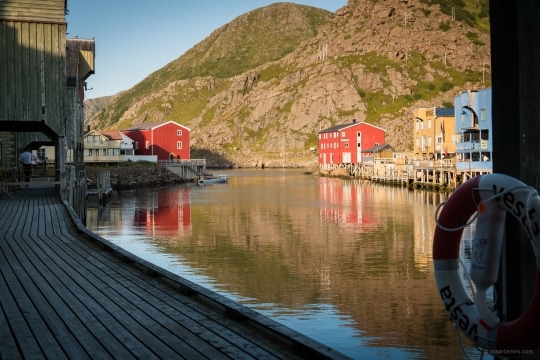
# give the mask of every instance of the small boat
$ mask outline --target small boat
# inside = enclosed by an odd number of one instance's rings
[[[227,183],[228,181],[228,175],[221,174],[216,177],[209,175],[205,175],[204,177],[200,178],[198,182],[199,184],[216,183]]]

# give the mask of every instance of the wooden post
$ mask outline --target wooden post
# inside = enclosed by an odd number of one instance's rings
[[[535,188],[540,189],[538,173],[540,166],[540,110],[535,107],[540,105],[540,56],[538,39],[540,39],[540,4],[535,0],[508,2],[490,0],[490,6],[492,65],[493,155],[493,170],[497,173],[503,173],[514,177]],[[497,286],[498,300],[497,307],[503,321],[509,321],[517,318],[525,311],[534,290],[534,275],[535,263],[530,244],[520,225],[513,217],[509,216],[506,225],[506,243],[503,253],[503,265]]]

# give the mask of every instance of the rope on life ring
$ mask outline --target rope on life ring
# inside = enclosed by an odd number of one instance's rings
[[[540,198],[537,191],[518,180],[504,174],[487,174],[470,179],[457,188],[451,195],[438,214],[437,225],[434,236],[433,255],[436,282],[444,305],[451,319],[460,331],[466,335],[478,347],[491,350],[506,350],[507,355],[540,350],[540,337],[536,329],[540,322]],[[489,310],[486,300],[486,291],[497,281],[498,269],[504,234],[505,218],[508,212],[518,219],[529,237],[536,259],[536,276],[535,293],[525,312],[518,319],[502,323],[495,313]],[[477,219],[470,270],[470,277],[476,288],[475,301],[471,299],[459,272],[459,251],[463,229],[474,219],[475,213]]]

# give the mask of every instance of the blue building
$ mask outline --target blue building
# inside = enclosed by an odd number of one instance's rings
[[[492,154],[493,150],[492,111],[492,88],[464,92],[455,98],[454,102],[455,116],[456,150],[456,169],[461,178],[461,181],[465,181],[469,178],[482,174],[491,173],[493,169],[493,163]]]

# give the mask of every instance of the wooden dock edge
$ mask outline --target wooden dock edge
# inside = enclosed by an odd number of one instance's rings
[[[334,349],[273,320],[243,305],[177,275],[151,263],[129,252],[108,240],[92,232],[86,228],[67,201],[63,201],[71,217],[82,236],[100,248],[109,252],[130,266],[157,278],[161,282],[194,299],[220,313],[253,329],[264,336],[286,348],[305,359],[351,359]]]

